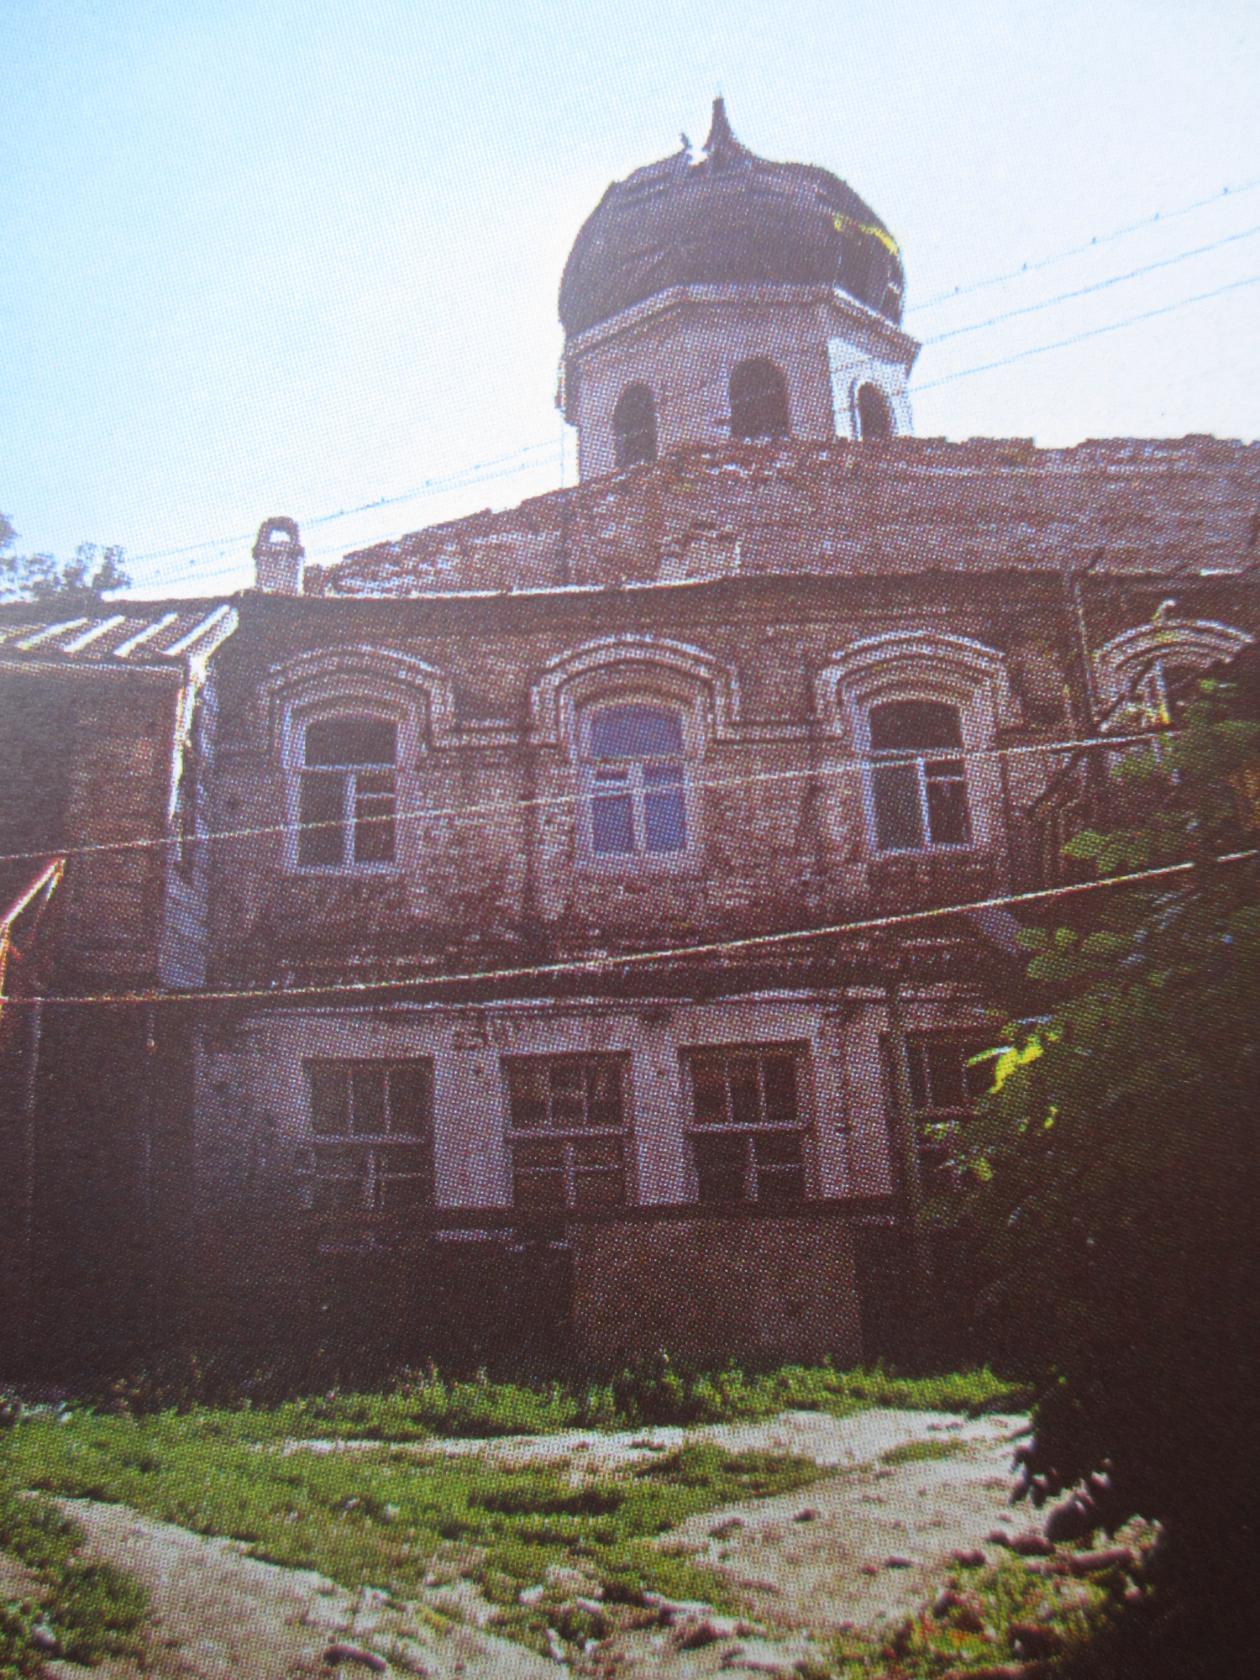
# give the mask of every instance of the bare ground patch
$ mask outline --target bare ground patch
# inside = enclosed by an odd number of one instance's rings
[[[387,1661],[391,1673],[429,1676],[434,1680],[553,1680],[557,1668],[529,1651],[418,1606],[401,1604],[370,1590],[352,1593],[314,1572],[284,1568],[248,1556],[241,1543],[196,1535],[185,1529],[142,1516],[127,1508],[84,1499],[58,1502],[86,1532],[90,1551],[139,1577],[151,1595],[152,1613],[148,1651],[142,1662],[87,1670],[66,1664],[49,1665],[50,1674],[77,1680],[126,1680],[146,1674],[166,1680],[313,1680],[314,1675],[370,1675],[371,1668],[349,1656],[339,1663],[329,1659],[330,1648],[345,1644]]]

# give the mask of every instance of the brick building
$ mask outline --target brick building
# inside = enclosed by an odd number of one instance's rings
[[[212,656],[236,623],[230,604],[180,602],[177,607],[41,604],[0,608],[0,1240],[0,1354],[6,1370],[57,1367],[102,1356],[125,1358],[172,1323],[188,1230],[187,1176],[192,1144],[193,1011],[144,1003],[108,1007],[60,1001],[118,993],[186,992],[203,981],[202,864],[191,852],[193,764],[213,720],[203,692]]]
[[[198,1337],[262,1343],[373,1336],[396,1354],[576,1356],[605,1363],[664,1345],[695,1357],[855,1354],[888,1339],[879,1275],[924,1172],[914,1135],[966,1113],[969,1050],[1020,974],[1008,897],[1056,881],[1064,833],[1100,800],[1112,751],[1088,745],[1157,716],[1168,683],[1232,655],[1256,634],[1260,448],[1206,438],[1107,441],[1048,451],[1019,438],[954,443],[911,436],[908,384],[916,347],[900,328],[903,265],[894,237],[849,188],[819,168],[764,163],[735,140],[719,101],[708,142],[611,186],[579,234],[562,284],[565,413],[579,431],[579,485],[308,568],[292,521],[267,520],[256,543],[257,588],[236,597],[192,714],[213,722],[187,776],[184,842],[195,858],[182,924],[193,933],[185,1230],[192,1248],[187,1300]]]

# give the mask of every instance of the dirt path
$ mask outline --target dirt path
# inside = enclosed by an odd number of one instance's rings
[[[377,1440],[291,1440],[281,1449],[285,1453],[335,1453],[410,1452],[418,1458],[477,1456],[508,1468],[569,1462],[573,1468],[591,1473],[613,1472],[689,1443],[712,1442],[731,1452],[760,1451],[800,1455],[827,1469],[867,1463],[908,1442],[939,1435],[969,1442],[1005,1441],[1027,1421],[1023,1418],[991,1415],[969,1420],[946,1412],[878,1408],[839,1418],[822,1412],[794,1410],[755,1422],[679,1427],[657,1427],[606,1433],[567,1431],[550,1435],[437,1438],[399,1445]]]
[[[238,1542],[202,1537],[120,1507],[81,1499],[61,1503],[86,1531],[92,1551],[140,1577],[151,1595],[154,1627],[146,1660],[88,1671],[57,1662],[48,1666],[56,1680],[138,1680],[310,1680],[317,1675],[366,1676],[373,1670],[349,1655],[338,1665],[336,1647],[347,1645],[387,1661],[391,1675],[428,1675],[433,1680],[556,1680],[566,1669],[594,1680],[701,1680],[722,1671],[799,1679],[798,1661],[821,1655],[817,1641],[839,1630],[898,1619],[934,1597],[954,1550],[981,1546],[990,1529],[1023,1527],[1008,1505],[1011,1440],[1024,1420],[992,1417],[968,1421],[946,1414],[872,1410],[843,1420],[816,1413],[787,1413],[761,1424],[634,1433],[418,1443],[416,1455],[479,1453],[505,1466],[568,1462],[575,1479],[617,1471],[689,1440],[712,1440],[731,1450],[768,1450],[809,1456],[828,1473],[796,1494],[736,1504],[691,1519],[656,1543],[724,1575],[741,1616],[718,1617],[704,1607],[659,1605],[628,1615],[610,1610],[606,1637],[566,1663],[542,1658],[473,1625],[479,1605],[468,1604],[466,1622],[440,1614],[441,1594],[422,1605],[397,1604],[378,1592],[351,1593],[319,1575],[261,1562]],[[384,1443],[290,1443],[288,1451],[381,1451]],[[916,1442],[933,1457],[897,1461],[897,1449]]]
[[[167,1680],[313,1680],[313,1676],[368,1676],[372,1669],[350,1657],[338,1664],[328,1654],[344,1644],[387,1659],[390,1673],[457,1680],[555,1680],[556,1666],[522,1648],[414,1606],[401,1606],[370,1590],[354,1594],[313,1572],[288,1569],[249,1557],[240,1543],[202,1536],[142,1516],[125,1507],[82,1499],[58,1502],[87,1533],[90,1552],[136,1574],[152,1596],[152,1630],[146,1661],[87,1670],[64,1662],[47,1665],[57,1680],[128,1680],[141,1674]]]

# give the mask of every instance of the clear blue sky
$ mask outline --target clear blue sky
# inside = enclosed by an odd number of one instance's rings
[[[570,240],[609,180],[704,134],[712,93],[723,90],[737,134],[762,155],[819,162],[852,182],[897,234],[908,262],[910,330],[923,339],[1211,244],[1216,248],[1100,291],[924,348],[917,385],[1259,274],[1260,222],[1260,189],[1228,197],[1018,279],[927,308],[926,300],[1260,177],[1260,11],[1251,0],[1055,0],[789,0],[785,5],[641,0],[530,0],[524,5],[395,0],[2,0],[0,33],[5,90],[0,176],[4,244],[0,275],[0,503],[30,547],[67,555],[82,538],[126,545],[139,584],[214,591],[246,582],[248,541],[226,540],[160,562],[139,556],[251,531],[265,515],[293,514],[320,556],[486,505],[505,505],[560,482],[562,429],[552,406],[560,341],[555,294]],[[1051,353],[920,391],[915,426],[921,435],[1015,434],[1054,444],[1096,435],[1260,434],[1260,284]],[[405,491],[534,445],[504,476],[316,526],[315,516]]]

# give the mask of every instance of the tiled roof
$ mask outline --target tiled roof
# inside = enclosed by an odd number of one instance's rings
[[[202,602],[172,607],[156,602],[148,609],[132,603],[107,603],[74,617],[33,604],[23,609],[21,619],[0,618],[0,664],[55,660],[69,664],[153,666],[206,657],[232,633],[237,623],[236,609],[227,603],[209,604]]]

